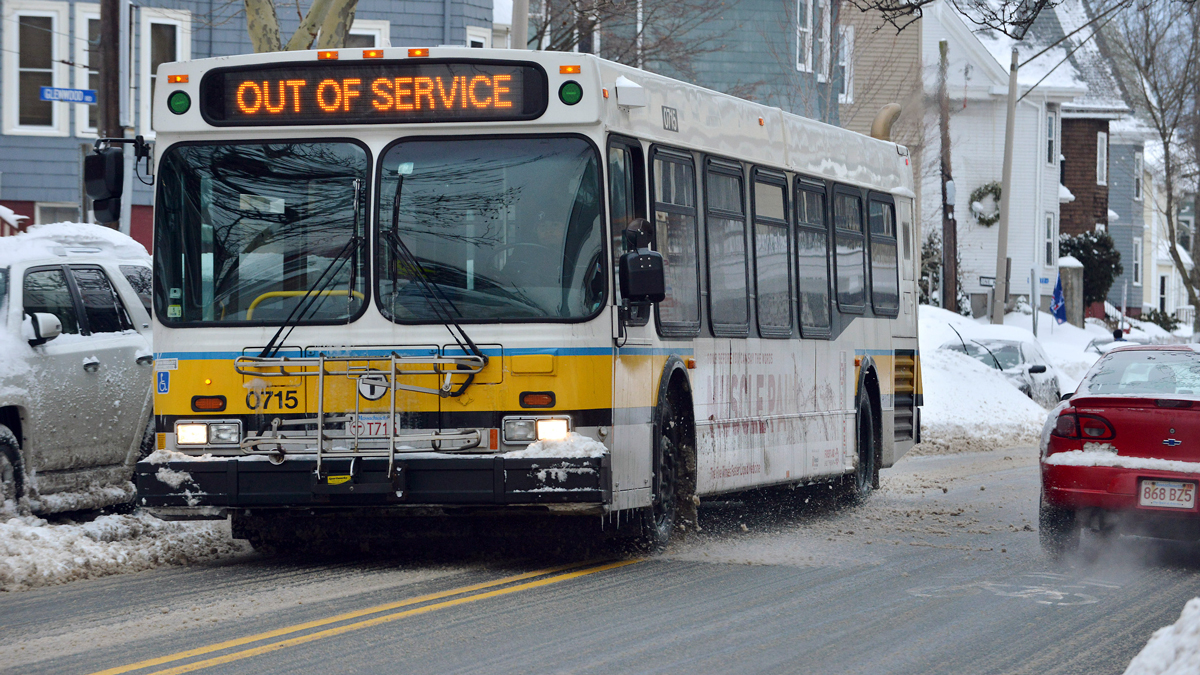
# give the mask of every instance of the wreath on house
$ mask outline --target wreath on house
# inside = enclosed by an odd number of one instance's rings
[[[1001,183],[993,181],[977,188],[970,196],[970,207],[973,214],[978,223],[984,226],[992,226],[1000,220],[1001,196]]]

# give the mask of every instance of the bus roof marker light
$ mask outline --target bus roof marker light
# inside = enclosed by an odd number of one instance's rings
[[[379,49],[363,49],[362,55],[364,59],[369,58],[383,58],[383,50]]]
[[[562,84],[559,89],[559,97],[562,102],[568,106],[572,106],[578,103],[583,98],[583,90],[581,84],[572,80]]]
[[[175,75],[168,75],[167,81],[171,84],[183,84],[189,82],[189,76],[186,74],[179,74]]]
[[[408,50],[408,58],[429,57],[429,48],[412,48]]]
[[[608,99],[609,97],[609,92],[607,88],[602,88],[602,95],[604,99]]]
[[[191,102],[190,97],[186,92],[177,90],[171,93],[168,98],[167,105],[169,110],[176,115],[181,115],[189,111]]]
[[[764,118],[763,117],[759,117],[758,120],[759,126],[764,126],[765,124]]]
[[[581,74],[581,65],[562,65],[559,70],[560,74]]]

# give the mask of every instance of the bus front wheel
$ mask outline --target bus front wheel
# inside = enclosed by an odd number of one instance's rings
[[[684,425],[678,415],[673,397],[665,397],[659,405],[653,461],[653,490],[651,506],[643,510],[640,532],[635,542],[637,548],[648,551],[659,550],[666,546],[680,519],[682,500],[692,500],[687,488],[684,473],[687,469],[684,454],[687,441]]]

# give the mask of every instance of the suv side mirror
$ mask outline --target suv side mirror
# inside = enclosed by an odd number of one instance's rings
[[[30,315],[31,317],[31,325],[34,337],[29,341],[32,347],[45,343],[61,334],[62,330],[61,322],[57,316],[51,313],[34,313]]]
[[[662,301],[665,297],[665,273],[661,254],[648,248],[650,235],[648,222],[640,218],[634,220],[624,232],[627,250],[618,260],[618,276],[622,298],[631,303],[654,303]]]
[[[1047,367],[1044,365],[1031,365],[1028,372],[1032,374],[1039,374],[1047,372]]]
[[[1063,394],[1062,394],[1060,398],[1060,401],[1066,401],[1073,397],[1074,392],[1068,392]]]

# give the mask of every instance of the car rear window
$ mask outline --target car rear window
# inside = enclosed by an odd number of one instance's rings
[[[1102,357],[1085,378],[1080,389],[1083,393],[1092,394],[1160,395],[1165,394],[1200,394],[1200,355],[1192,351],[1123,351],[1108,354]]]

